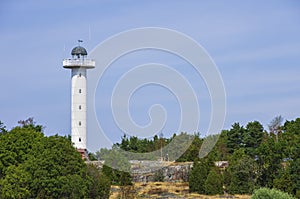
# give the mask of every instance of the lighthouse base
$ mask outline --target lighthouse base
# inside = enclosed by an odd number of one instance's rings
[[[87,160],[88,162],[89,158],[87,149],[77,149],[77,150],[80,154],[82,159],[85,160]]]

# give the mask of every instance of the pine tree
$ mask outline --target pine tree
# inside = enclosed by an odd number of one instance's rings
[[[209,172],[210,166],[208,160],[204,159],[199,159],[201,160],[195,159],[192,170],[190,171],[189,182],[189,188],[190,192],[196,192],[200,194],[205,194],[205,182],[207,178]]]
[[[206,194],[211,195],[222,194],[223,192],[223,178],[221,174],[217,169],[218,168],[212,167],[205,182],[205,192]]]
[[[242,137],[244,133],[245,129],[238,123],[234,123],[229,131],[227,135],[228,136],[227,139],[228,139],[227,144],[228,150],[231,154],[235,151],[233,150],[239,149],[242,145]]]
[[[251,158],[247,156],[245,156],[237,161],[237,162],[230,165],[228,169],[230,173],[231,179],[230,185],[228,189],[230,194],[251,194],[254,189],[256,179],[256,175],[257,167],[255,161]]]
[[[264,132],[263,126],[257,121],[253,121],[255,122],[249,122],[247,125],[242,138],[243,138],[243,141],[242,141],[246,149],[246,153],[252,157],[253,157],[256,155],[255,151],[262,141],[263,136]]]

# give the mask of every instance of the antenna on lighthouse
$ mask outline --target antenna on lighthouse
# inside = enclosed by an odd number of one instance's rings
[[[83,42],[84,41],[79,39],[78,42],[79,47],[81,45],[79,44]]]

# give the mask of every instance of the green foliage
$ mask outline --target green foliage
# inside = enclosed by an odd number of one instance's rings
[[[55,136],[45,137],[41,131],[40,127],[37,128],[31,121],[29,124],[25,123],[22,127],[17,127],[6,133],[1,135],[0,140],[0,198],[86,198],[91,192],[93,186],[97,181],[96,176],[89,175],[87,167],[76,150],[72,145],[70,139],[56,135]],[[98,184],[105,187],[101,180],[98,179]],[[96,192],[98,198],[101,196],[102,192],[100,193]],[[103,181],[106,183],[109,181]]]
[[[278,176],[277,175],[273,181],[273,188],[275,188],[282,191],[289,193],[292,193],[293,191],[294,184],[293,184],[290,173],[290,168],[282,168]]]
[[[251,194],[255,187],[256,175],[257,170],[257,166],[254,160],[248,156],[244,156],[240,159],[239,159],[235,162],[233,161],[230,165],[228,169],[230,173],[230,184],[228,188],[229,193],[234,194]]]
[[[280,138],[279,141],[284,144],[285,148],[284,149],[286,157],[291,159],[295,159],[299,158],[300,150],[299,144],[300,142],[300,118],[295,119],[297,120],[287,121],[286,121],[283,127],[282,126],[283,131],[282,135],[278,138]]]
[[[102,169],[104,174],[109,177],[112,183],[112,184],[117,185],[123,186],[132,184],[132,178],[130,174],[131,166],[129,162],[119,149],[115,148],[111,149],[113,150],[107,150],[105,154],[103,154],[105,162],[105,164]]]
[[[209,173],[205,182],[205,193],[209,195],[213,195],[222,194],[223,192],[223,178],[221,174],[217,169],[218,168],[212,167]]]
[[[27,172],[20,166],[10,165],[6,170],[6,174],[4,178],[0,180],[1,193],[0,194],[1,198],[5,199],[6,198],[27,198],[31,196],[29,184],[30,178],[30,174]]]
[[[157,182],[163,182],[164,180],[163,170],[161,169],[159,169],[155,172],[154,177],[154,181]]]
[[[300,170],[300,158],[297,158],[297,159],[291,162],[290,167],[290,177],[292,181],[293,185],[293,189],[292,192],[295,196],[296,194],[299,199],[300,197],[300,174],[299,176]]]
[[[192,161],[198,157],[200,148],[202,143],[202,139],[201,139],[199,134],[191,135],[186,133],[182,133],[178,135],[174,134],[173,137],[169,138],[158,137],[156,134],[152,139],[139,139],[135,136],[128,137],[124,134],[122,137],[121,143],[114,144],[113,148],[118,148],[125,151],[132,152],[125,155],[127,159],[150,160],[156,160],[161,158],[161,156],[165,159],[168,155],[168,160],[173,161],[175,160],[181,162],[188,161]],[[102,148],[100,151],[96,152],[96,157],[102,159],[105,152]],[[184,152],[184,154],[180,153]]]
[[[196,160],[189,176],[189,183],[190,191],[205,194],[205,182],[209,183],[208,176],[213,166],[212,162],[223,160],[229,161],[229,167],[222,171],[225,189],[232,194],[250,194],[256,187],[263,187],[276,188],[294,195],[300,195],[300,165],[299,159],[300,149],[300,118],[290,121],[286,121],[282,127],[282,116],[277,116],[269,125],[269,132],[265,131],[262,125],[257,121],[250,122],[244,127],[238,123],[234,123],[230,130],[223,130],[219,136],[213,136],[201,138],[199,134],[192,136],[186,133],[182,133],[178,135],[174,134],[171,138],[165,138],[154,136],[153,139],[139,139],[136,137],[128,137],[124,135],[121,142],[114,145],[115,149],[120,149],[131,152],[129,156],[125,155],[127,159],[147,159],[155,160],[159,159],[161,155],[161,150],[164,158],[168,154],[170,161],[174,161],[176,157],[180,157],[175,161],[183,162]],[[105,154],[110,150],[102,149],[96,153],[97,159],[105,159]],[[113,177],[113,181],[119,183],[120,175],[117,171],[110,170],[109,172]],[[212,150],[210,148],[204,149],[203,141],[213,143],[218,139]],[[203,152],[202,155],[206,158],[198,160],[200,148]],[[182,150],[186,152],[181,154]],[[158,179],[159,173],[156,174]]]
[[[205,182],[207,178],[211,165],[208,161],[207,159],[199,159],[201,160],[195,159],[193,166],[193,167],[190,172],[189,179],[189,188],[190,192],[196,192],[200,194],[205,194]]]
[[[228,146],[228,152],[232,154],[235,150],[240,148],[242,144],[242,137],[245,131],[244,127],[242,125],[241,127],[239,123],[234,123],[229,131],[227,135],[228,137],[227,148]]]
[[[259,168],[260,175],[258,181],[258,185],[262,187],[267,187],[271,188],[273,185],[273,181],[279,174],[280,168],[281,170],[281,165],[283,158],[283,150],[281,142],[276,142],[276,140],[271,137],[267,137],[261,144],[258,148],[257,153],[258,157],[257,161]]]
[[[88,165],[87,166],[87,173],[91,180],[90,184],[89,185],[89,192],[88,197],[91,198],[95,198],[108,199],[110,194],[110,188],[111,182],[109,178],[104,173],[100,171],[94,166],[90,164]]]
[[[33,150],[34,146],[38,145],[43,137],[43,134],[39,132],[34,131],[33,129],[16,127],[9,132],[2,136],[1,135],[0,144],[0,177],[3,176],[6,171],[7,168],[11,165],[16,165],[16,166],[23,163],[28,159]]]
[[[7,132],[6,127],[2,121],[0,119],[0,135],[3,134]]]
[[[253,121],[255,122],[249,122],[246,127],[246,129],[243,135],[243,144],[246,149],[246,153],[252,157],[254,157],[256,148],[259,146],[262,141],[263,136],[264,132],[263,126],[257,121]]]
[[[197,158],[198,158],[199,154],[199,151],[203,142],[204,141],[200,138],[200,134],[196,134],[195,133],[194,138],[191,144],[188,148],[176,161],[179,162],[191,162]]]
[[[253,195],[252,195],[251,199],[295,199],[295,198],[287,193],[274,189],[262,188],[255,190]]]
[[[70,141],[65,137],[61,137],[56,135],[49,137],[45,137],[41,140],[40,144],[35,147],[33,151],[33,156],[30,160],[25,163],[26,168],[30,173],[33,179],[31,184],[31,188],[34,195],[40,195],[44,197],[76,197],[81,198],[87,194],[87,184],[88,182],[85,175],[86,171],[86,167],[84,163],[81,159],[79,154],[73,147]]]

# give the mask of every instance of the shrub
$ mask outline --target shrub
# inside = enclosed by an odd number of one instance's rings
[[[157,182],[164,182],[164,176],[163,171],[164,170],[160,169],[156,171],[154,175],[154,181]]]
[[[295,199],[295,198],[287,193],[274,189],[262,188],[255,190],[253,195],[252,195],[251,199]]]

